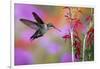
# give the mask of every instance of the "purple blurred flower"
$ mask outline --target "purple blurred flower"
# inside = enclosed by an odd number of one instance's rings
[[[35,12],[41,17],[45,16],[42,14],[44,12],[41,12],[41,10],[37,8],[38,7],[31,5],[33,4],[15,4],[15,10],[13,11],[15,11],[14,15],[15,13],[15,17],[18,21],[20,18],[24,18],[30,20],[34,20],[34,17],[32,16],[32,12]]]
[[[72,55],[70,53],[66,53],[62,55],[60,60],[62,61],[60,62],[71,62],[72,60]]]
[[[50,44],[49,43],[47,50],[50,54],[57,54],[60,50],[60,46],[58,44],[54,43]]]
[[[49,54],[55,54],[59,53],[59,52],[61,49],[60,45],[51,41],[50,41],[48,37],[44,36],[41,40],[40,43],[41,45],[40,46],[46,49]]]
[[[26,30],[21,33],[21,38],[25,40],[28,40],[29,41],[31,36],[35,33],[34,32],[30,30]]]
[[[29,52],[20,48],[15,48],[15,65],[24,65],[33,64],[33,60],[32,53]]]

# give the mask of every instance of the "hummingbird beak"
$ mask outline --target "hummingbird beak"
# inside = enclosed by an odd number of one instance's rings
[[[53,27],[53,28],[59,31],[60,32],[62,31],[54,26]]]

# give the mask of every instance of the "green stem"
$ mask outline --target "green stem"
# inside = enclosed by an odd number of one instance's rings
[[[71,31],[70,29],[71,37],[72,49],[72,62],[74,62],[74,53],[73,40],[73,30],[72,23],[72,19],[70,23]],[[70,16],[71,19],[72,17],[71,8],[69,8]]]
[[[84,60],[85,56],[85,52],[86,46],[85,48],[86,44],[86,39],[87,35],[84,36],[83,45],[83,58],[82,58],[84,62],[85,58]]]
[[[74,52],[73,41],[73,31],[71,31],[71,37],[72,49],[72,62],[74,62]]]

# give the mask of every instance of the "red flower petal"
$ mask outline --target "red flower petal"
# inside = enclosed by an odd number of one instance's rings
[[[61,38],[68,39],[72,37],[70,35],[66,35]]]
[[[86,21],[88,21],[92,20],[92,17],[91,16],[87,16],[86,19]]]
[[[87,41],[87,45],[85,46],[89,47],[93,45],[91,45],[94,39],[94,28],[92,26],[89,31],[87,33],[87,39],[86,37]]]

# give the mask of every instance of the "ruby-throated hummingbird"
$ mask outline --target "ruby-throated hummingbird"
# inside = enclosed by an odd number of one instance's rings
[[[20,19],[20,21],[31,28],[36,30],[36,32],[29,38],[32,40],[37,39],[35,38],[41,37],[49,30],[53,28],[59,31],[61,31],[52,24],[51,23],[45,24],[39,16],[34,12],[32,12],[32,14],[36,20],[36,22],[34,21],[29,20],[25,19]]]

